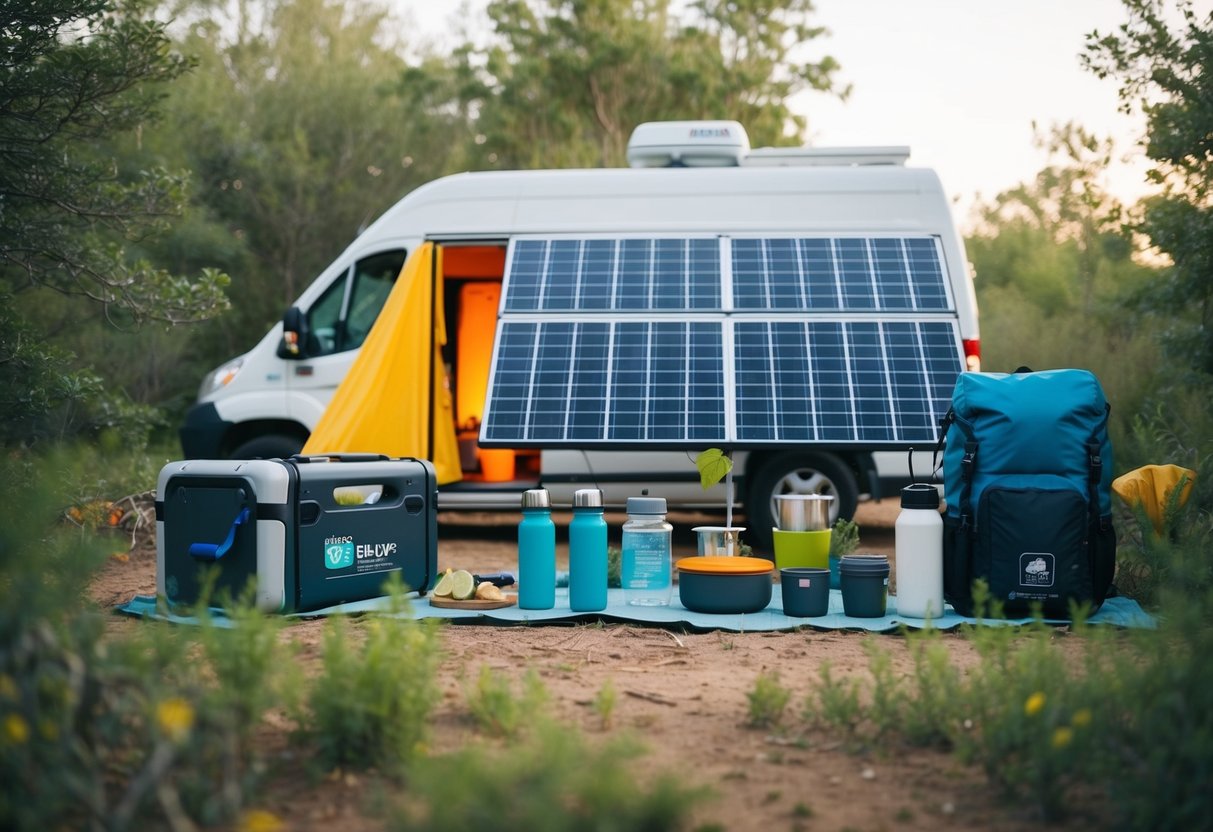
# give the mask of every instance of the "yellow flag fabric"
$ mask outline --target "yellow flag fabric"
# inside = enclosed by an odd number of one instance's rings
[[[446,342],[441,280],[441,249],[427,242],[410,254],[382,310],[354,362],[303,449],[304,454],[360,452],[429,459],[434,465],[439,485],[461,480],[452,398],[441,349]]]
[[[1131,507],[1142,506],[1158,534],[1163,534],[1164,512],[1172,491],[1183,478],[1187,478],[1184,489],[1179,496],[1177,505],[1183,506],[1188,498],[1196,475],[1196,471],[1175,465],[1147,465],[1133,470],[1115,479],[1112,483],[1112,490]]]

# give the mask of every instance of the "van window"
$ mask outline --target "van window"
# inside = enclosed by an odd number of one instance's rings
[[[374,323],[405,261],[405,250],[395,250],[370,256],[356,262],[343,277],[334,281],[309,309],[308,316],[310,335],[306,349],[308,357],[322,356],[355,349],[361,346]]]

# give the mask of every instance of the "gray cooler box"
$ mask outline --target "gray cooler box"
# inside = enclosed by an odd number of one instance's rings
[[[218,600],[226,590],[235,598],[255,582],[257,608],[277,612],[307,611],[383,595],[383,583],[395,572],[409,588],[425,593],[437,572],[436,517],[437,494],[434,468],[428,461],[362,454],[247,461],[193,460],[168,463],[160,472],[157,488],[157,592],[172,604],[193,604],[200,598],[210,569],[215,572],[211,598]]]

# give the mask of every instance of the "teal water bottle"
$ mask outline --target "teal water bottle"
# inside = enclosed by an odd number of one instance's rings
[[[569,528],[569,604],[572,611],[600,611],[607,607],[608,562],[607,551],[607,526],[604,516],[602,492],[597,489],[579,489],[574,493],[573,516]]]
[[[556,565],[555,546],[555,527],[551,517],[550,495],[546,489],[532,489],[524,492],[522,498],[522,519],[518,528],[519,587],[518,604],[520,608],[537,610],[550,609],[555,606]]]

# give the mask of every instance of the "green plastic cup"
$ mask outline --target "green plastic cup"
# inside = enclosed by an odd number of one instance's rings
[[[776,567],[780,569],[794,567],[806,567],[829,568],[829,552],[832,532],[830,529],[809,531],[792,531],[773,528],[774,551]]]

